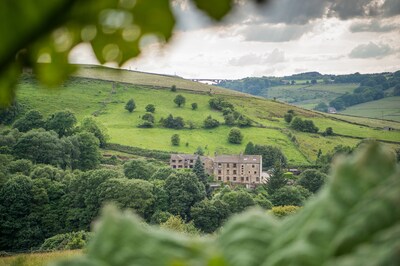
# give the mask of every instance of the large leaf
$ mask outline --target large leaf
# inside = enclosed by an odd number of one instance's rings
[[[165,232],[157,228],[145,227],[135,218],[127,214],[119,214],[114,210],[106,209],[93,242],[89,246],[86,255],[82,258],[67,262],[63,262],[56,265],[222,265],[246,266],[259,265],[361,265],[400,265],[400,210],[397,206],[400,202],[400,168],[395,164],[394,156],[377,144],[373,144],[355,156],[342,161],[337,167],[333,176],[321,193],[296,214],[286,220],[278,221],[264,212],[254,210],[236,217],[226,224],[222,232],[213,239],[203,238],[190,239],[177,233]]]

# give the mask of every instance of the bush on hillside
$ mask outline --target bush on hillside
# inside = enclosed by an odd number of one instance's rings
[[[77,231],[79,232],[74,232],[62,234],[58,234],[52,237],[46,239],[40,248],[40,251],[66,250],[81,249],[85,247],[90,239],[92,235],[92,233],[83,231]]]

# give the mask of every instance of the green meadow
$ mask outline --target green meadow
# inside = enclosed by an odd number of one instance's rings
[[[375,118],[390,120],[394,120],[395,121],[400,122],[400,96],[396,96],[394,97],[388,97],[378,100],[364,103],[352,106],[347,108],[341,112],[343,114],[359,116]]]
[[[354,146],[359,140],[342,137],[331,137],[327,138],[317,134],[292,132],[296,137],[298,144],[294,144],[287,135],[288,124],[282,119],[287,110],[293,110],[300,117],[313,120],[321,131],[330,126],[337,133],[350,136],[400,142],[400,131],[389,132],[372,128],[367,122],[365,126],[355,125],[355,121],[339,121],[328,115],[311,111],[277,101],[269,100],[258,97],[237,95],[235,92],[210,86],[177,78],[162,76],[160,77],[170,79],[168,86],[162,87],[162,81],[152,81],[158,86],[143,85],[145,79],[150,82],[150,77],[154,76],[156,80],[159,76],[134,72],[134,77],[129,77],[130,71],[123,71],[123,82],[109,81],[113,78],[121,77],[115,69],[99,68],[89,68],[90,78],[75,77],[56,89],[44,89],[30,80],[21,81],[17,94],[18,101],[24,105],[26,109],[36,109],[40,111],[46,116],[56,111],[70,109],[80,121],[85,117],[92,116],[105,127],[110,137],[110,142],[134,147],[176,152],[193,153],[198,147],[202,147],[206,154],[222,153],[229,154],[243,152],[246,144],[250,141],[256,144],[273,145],[281,148],[291,164],[295,165],[312,163],[319,149],[327,151],[340,144]],[[229,143],[227,139],[230,127],[223,125],[213,129],[203,129],[203,120],[210,115],[222,124],[224,121],[222,113],[211,109],[208,103],[211,98],[217,96],[223,97],[234,105],[236,110],[250,118],[253,122],[254,127],[240,129],[244,136],[242,144],[237,145]],[[170,114],[183,117],[187,125],[184,129],[178,130],[162,128],[159,121],[162,117],[166,118]],[[139,128],[147,104],[154,104],[156,108],[154,115],[156,123],[154,128]],[[183,95],[186,99],[186,104],[180,109],[173,101],[177,94]],[[132,98],[136,104],[134,112],[130,113],[124,108],[127,101]],[[180,134],[180,146],[172,146],[170,141],[172,134]],[[184,88],[180,86],[176,92],[170,91],[170,86],[174,81],[186,84]],[[198,110],[192,110],[190,103],[198,103]],[[378,127],[383,127],[386,123],[380,122]],[[359,123],[363,124],[358,118],[354,118]],[[210,94],[209,87],[215,91]],[[79,74],[85,73],[85,67]],[[132,84],[127,82],[136,82],[141,84]],[[197,90],[198,86],[203,89]],[[192,129],[188,128],[191,123]]]

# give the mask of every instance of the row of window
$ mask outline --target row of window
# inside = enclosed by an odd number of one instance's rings
[[[242,182],[244,182],[244,180],[249,181],[249,177],[241,177],[240,180]],[[237,178],[238,177],[234,177],[233,176],[232,181],[238,181]],[[218,176],[218,181],[222,181],[222,177],[220,176]],[[258,177],[256,177],[256,182],[260,182],[260,178]],[[226,179],[227,181],[231,181],[230,178],[231,177],[227,177]]]

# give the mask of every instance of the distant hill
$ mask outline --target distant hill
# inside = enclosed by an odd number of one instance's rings
[[[36,109],[47,115],[59,110],[69,109],[74,112],[79,120],[87,116],[92,116],[106,128],[110,137],[110,142],[129,146],[166,151],[193,153],[198,147],[202,147],[206,154],[223,153],[241,153],[249,141],[258,144],[278,146],[283,151],[291,165],[307,165],[314,162],[320,149],[325,153],[340,145],[354,146],[363,138],[375,138],[386,142],[395,148],[400,141],[400,131],[385,131],[381,129],[389,124],[396,129],[400,129],[400,123],[388,122],[381,120],[367,120],[363,122],[356,118],[344,116],[336,117],[308,110],[277,101],[269,100],[243,93],[190,81],[176,77],[99,67],[88,66],[83,68],[57,90],[43,90],[29,75],[25,75],[18,86],[17,100],[28,109]],[[221,97],[233,105],[238,112],[252,121],[253,126],[240,129],[244,135],[243,143],[238,145],[228,143],[227,136],[231,128],[224,124],[223,112],[209,108],[209,100],[216,97]],[[297,116],[313,120],[322,133],[327,127],[332,127],[337,136],[325,137],[320,134],[303,133],[291,130],[282,117],[289,110],[293,110]],[[170,129],[161,126],[160,119],[165,118],[170,114],[182,117],[186,123],[185,128],[180,130]],[[149,104],[155,104],[155,128],[141,128],[137,127],[143,122],[142,117],[146,114],[145,107]],[[203,121],[210,115],[221,123],[219,127],[212,129],[203,129]],[[132,114],[124,109],[126,102],[133,97],[137,107]],[[181,109],[172,101],[179,93],[186,98],[186,103]],[[170,140],[172,134],[180,134],[180,146],[172,146]],[[198,110],[192,110],[190,103],[198,103]],[[176,92],[171,91],[172,84],[178,88]]]
[[[349,114],[368,117],[378,117],[370,112],[362,112],[360,108],[349,108],[352,106],[381,99],[387,97],[400,96],[400,71],[392,73],[387,72],[372,74],[362,74],[358,73],[343,75],[324,75],[318,72],[309,72],[282,77],[274,77],[246,78],[238,80],[230,80],[219,82],[218,86],[267,98],[274,99],[285,102],[308,109],[314,109],[326,112],[329,106],[334,107],[337,111]],[[383,118],[400,121],[400,119],[397,115],[390,115]],[[400,101],[397,108],[393,106],[389,112],[391,114],[395,108],[395,113],[400,112]],[[393,103],[397,98],[388,100]],[[352,110],[359,110],[354,112]]]

